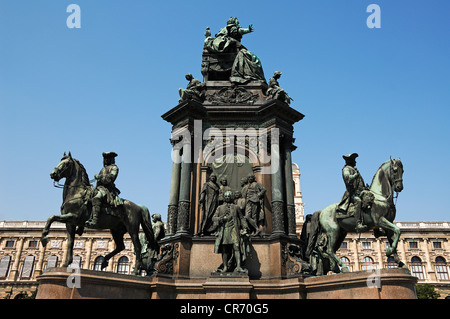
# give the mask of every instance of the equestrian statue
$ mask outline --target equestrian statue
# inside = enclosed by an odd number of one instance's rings
[[[49,243],[48,235],[51,224],[56,221],[66,225],[68,239],[64,267],[68,267],[73,261],[73,250],[75,234],[82,235],[85,227],[95,229],[109,229],[111,233],[116,246],[114,250],[106,255],[101,265],[102,269],[107,267],[109,259],[125,249],[123,237],[125,233],[129,233],[133,244],[136,257],[136,265],[133,274],[138,275],[144,268],[141,255],[142,249],[139,237],[139,231],[142,226],[149,247],[159,252],[159,246],[155,238],[148,208],[118,197],[119,191],[115,186],[114,182],[117,177],[118,169],[114,159],[118,155],[113,152],[103,153],[104,165],[99,174],[95,175],[97,182],[96,189],[92,186],[84,167],[77,159],[73,158],[69,151],[68,155],[64,154],[60,162],[49,175],[56,183],[64,177],[65,181],[63,188],[63,202],[61,206],[61,215],[54,215],[49,218],[42,233],[41,241],[44,247]]]
[[[369,188],[364,182],[356,166],[357,153],[342,156],[346,162],[342,172],[346,187],[346,191],[340,202],[332,204],[322,210],[316,211],[313,215],[308,215],[302,229],[301,239],[303,243],[301,251],[296,254],[302,259],[302,265],[307,264],[302,271],[315,275],[323,275],[331,271],[336,273],[349,271],[348,267],[337,257],[336,252],[349,232],[362,232],[373,230],[375,237],[386,235],[390,245],[386,250],[386,256],[392,256],[399,267],[406,268],[405,264],[399,259],[397,252],[397,246],[400,236],[400,229],[393,223],[396,213],[396,208],[394,202],[394,194],[403,191],[403,165],[400,159],[390,159],[381,165],[374,176]]]

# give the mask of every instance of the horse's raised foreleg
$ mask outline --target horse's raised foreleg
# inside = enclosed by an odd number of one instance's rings
[[[401,232],[399,227],[392,223],[384,217],[380,217],[378,221],[378,226],[385,230],[388,233],[393,235],[387,237],[391,238],[389,240],[391,245],[386,250],[386,256],[390,256],[391,255],[397,251],[397,247]]]
[[[41,242],[44,248],[48,243],[49,239],[47,236],[49,232],[52,223],[54,222],[58,222],[65,223],[69,222],[73,219],[74,215],[71,213],[67,213],[69,214],[58,215],[54,215],[50,217],[49,217],[43,230],[41,236]]]
[[[408,269],[406,265],[402,262],[398,255],[398,252],[396,251],[395,250],[392,254],[396,263],[397,263],[398,267]],[[390,247],[391,245],[392,247],[395,236],[396,236],[394,232],[390,230],[387,230],[386,233],[387,238],[389,243],[390,243]]]
[[[102,270],[108,266],[108,262],[111,258],[125,249],[125,247],[123,237],[125,232],[122,230],[115,230],[111,229],[111,233],[116,246],[114,250],[105,256],[101,266]]]

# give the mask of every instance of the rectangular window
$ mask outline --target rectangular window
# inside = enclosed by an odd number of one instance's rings
[[[418,242],[416,241],[410,241],[409,244],[409,248],[412,249],[418,249]]]
[[[371,249],[371,242],[362,242],[362,248],[365,249]]]
[[[5,247],[8,248],[14,248],[15,241],[13,240],[7,240],[6,243]]]
[[[436,241],[434,242],[433,243],[433,248],[436,249],[442,249],[442,245],[440,241]]]
[[[36,240],[32,240],[30,241],[29,242],[29,246],[27,247],[32,248],[37,248],[38,246],[38,242]]]
[[[343,249],[347,249],[348,247],[348,245],[346,241],[343,241],[341,244],[340,248]]]

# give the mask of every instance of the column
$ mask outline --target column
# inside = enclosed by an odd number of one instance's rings
[[[429,242],[428,238],[423,238],[424,245],[424,249],[426,262],[425,272],[426,270],[427,275],[426,279],[429,279],[436,280],[436,278],[432,278],[435,274],[435,272],[432,265],[430,256],[429,249],[428,244],[429,246]]]
[[[272,222],[273,226],[272,233],[275,234],[285,234],[284,223],[284,210],[283,191],[282,174],[282,170],[280,160],[280,151],[279,138],[272,133],[271,140],[271,173],[272,195]]]
[[[401,238],[400,237],[397,248],[398,253],[400,253],[400,258],[402,262],[406,265],[408,261],[407,262],[406,251],[404,245],[405,239]]]
[[[44,260],[45,250],[46,248],[41,244],[39,244],[40,248],[39,249],[39,256],[36,264],[35,277],[41,275],[42,273]]]
[[[358,242],[359,242],[357,238],[353,238],[352,241],[353,241],[355,256],[355,268],[351,271],[360,271],[359,257]]]
[[[172,161],[173,159],[172,171],[171,184],[170,189],[169,202],[168,206],[167,235],[168,236],[175,234],[177,227],[178,203],[180,187],[181,158],[180,154],[180,150],[174,148],[173,153]]]
[[[84,264],[84,269],[90,269],[91,260],[92,248],[93,240],[92,238],[88,238],[85,242],[85,246],[86,254]]]
[[[178,205],[177,228],[176,234],[189,234],[189,225],[190,203],[191,174],[192,163],[191,162],[191,155],[190,148],[185,148],[186,152],[182,154],[183,158],[183,161],[181,165],[181,175],[179,195]]]
[[[107,254],[115,249],[115,245],[114,241],[107,238],[104,239],[107,240],[107,250],[106,254]],[[109,260],[108,265],[104,270],[106,271],[113,272],[114,270],[115,258],[114,257]]]
[[[289,140],[285,140],[284,147],[285,158],[284,163],[285,186],[286,192],[287,219],[288,225],[288,235],[292,237],[296,237],[296,223],[294,193],[294,185],[292,169],[291,148],[292,148],[291,139],[287,139]]]
[[[384,268],[383,261],[384,257],[385,258],[382,251],[382,246],[380,238],[378,238],[376,239],[377,245],[377,249],[378,259],[378,264],[380,269]]]
[[[14,281],[16,281],[18,279],[19,273],[18,275],[19,269],[20,260],[23,248],[24,239],[23,238],[19,238],[17,244],[17,250],[12,268],[10,272],[9,278],[10,278]]]

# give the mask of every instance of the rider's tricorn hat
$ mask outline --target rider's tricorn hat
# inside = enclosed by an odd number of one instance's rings
[[[359,156],[357,153],[351,153],[353,154],[344,155],[342,156],[345,161],[354,160]]]
[[[114,152],[103,152],[102,154],[104,158],[114,158],[119,155]]]

